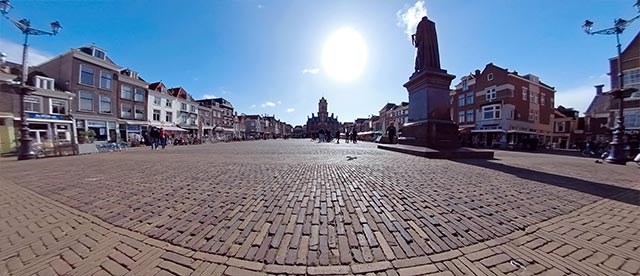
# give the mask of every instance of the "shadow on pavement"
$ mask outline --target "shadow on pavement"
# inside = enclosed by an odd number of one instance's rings
[[[452,161],[465,164],[477,166],[502,172],[513,175],[520,178],[573,190],[630,204],[640,207],[640,190],[601,183],[594,182],[576,178],[522,168],[501,164],[486,160],[469,159],[465,160],[452,160]]]

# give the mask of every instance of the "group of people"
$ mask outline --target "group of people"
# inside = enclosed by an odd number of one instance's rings
[[[340,144],[340,138],[341,134],[339,130],[336,130],[335,135],[332,135],[332,132],[328,130],[321,129],[316,133],[312,133],[312,141],[314,141],[318,138],[318,143],[325,142],[331,142],[334,137],[336,139],[336,143]],[[351,141],[354,143],[358,142],[357,141],[357,133],[355,129],[353,131],[349,133],[349,132],[346,133],[345,138],[346,143],[350,143],[348,142]]]
[[[152,127],[149,133],[149,137],[151,142],[151,149],[153,150],[157,150],[159,145],[160,146],[161,146],[164,150],[167,144],[167,135],[164,129],[160,128]]]

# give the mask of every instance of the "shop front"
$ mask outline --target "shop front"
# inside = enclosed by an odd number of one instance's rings
[[[117,133],[118,131],[116,121],[100,120],[77,118],[76,123],[77,132],[80,143],[90,143],[94,141],[113,142],[117,142]]]
[[[76,138],[73,129],[74,121],[67,115],[54,115],[35,113],[27,113],[27,121],[29,124],[29,135],[32,139],[34,145],[43,149],[43,153],[48,156],[57,155],[67,155],[76,153],[74,147]],[[20,129],[22,124],[19,117],[14,117],[14,125],[15,137],[20,137]]]

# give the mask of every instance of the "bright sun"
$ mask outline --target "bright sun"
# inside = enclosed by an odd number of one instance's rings
[[[325,43],[322,56],[323,66],[328,75],[334,79],[342,81],[348,81],[357,78],[363,71],[367,58],[367,47],[365,41],[358,32],[350,28],[341,28],[333,33]]]

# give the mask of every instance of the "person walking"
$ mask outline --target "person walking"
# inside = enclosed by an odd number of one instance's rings
[[[351,134],[352,141],[354,144],[357,143],[357,133],[355,129],[354,128]]]
[[[337,129],[335,134],[337,143],[338,145],[340,142],[340,131],[338,130]]]
[[[153,126],[149,134],[151,142],[151,148],[152,150],[156,150],[158,146],[159,132],[157,128]]]
[[[319,132],[319,143],[324,142],[325,136],[324,129],[320,129]]]
[[[396,135],[396,130],[394,124],[392,123],[387,129],[387,134],[389,138],[389,142],[390,144],[394,144],[394,140]]]
[[[167,135],[164,129],[162,128],[160,128],[159,134],[160,144],[163,150],[165,148],[167,144]]]

